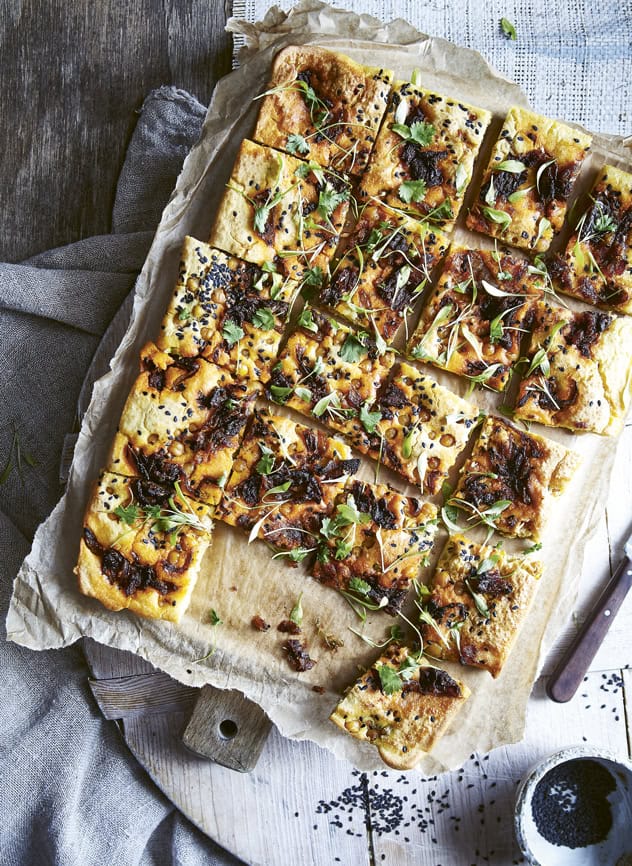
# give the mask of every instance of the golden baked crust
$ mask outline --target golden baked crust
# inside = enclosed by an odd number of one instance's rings
[[[536,304],[529,354],[530,365],[520,385],[514,412],[515,418],[578,431],[587,431],[607,435],[616,435],[621,432],[630,402],[632,383],[632,321],[595,311],[574,312],[542,301]]]
[[[319,303],[332,308],[340,315],[372,334],[378,333],[389,344],[430,280],[432,272],[449,247],[449,240],[443,233],[426,223],[416,222],[381,204],[371,202],[363,208],[353,229],[345,239],[330,281],[320,292]]]
[[[277,273],[272,262],[265,262],[264,269],[240,260],[187,236],[184,241],[177,284],[161,326],[157,344],[160,349],[186,357],[199,355],[225,368],[238,378],[254,382],[266,382],[276,356],[286,321],[298,288],[297,283]]]
[[[232,255],[261,266],[273,258],[282,274],[299,279],[306,269],[319,267],[324,271],[336,248],[345,220],[349,203],[350,186],[346,178],[312,162],[308,163],[245,139],[239,149],[230,179],[218,210],[209,243]]]
[[[461,103],[456,100],[415,87],[409,82],[397,81],[365,175],[361,181],[360,194],[362,198],[376,197],[395,207],[403,209],[414,215],[451,227],[459,212],[465,191],[472,177],[474,163],[491,117],[488,111]]]
[[[374,485],[353,479],[337,497],[335,512],[331,518],[325,518],[321,526],[317,559],[311,573],[320,582],[349,594],[361,605],[365,603],[381,606],[389,613],[395,613],[401,608],[412,581],[426,561],[437,530],[437,508],[429,503],[423,503],[418,499],[404,496],[386,485]]]
[[[500,418],[489,416],[484,423],[472,453],[461,470],[458,486],[454,495],[454,504],[458,506],[457,500],[473,507],[465,509],[469,519],[479,520],[478,514],[500,502],[507,503],[493,520],[496,530],[505,535],[538,539],[552,504],[552,498],[562,494],[580,462],[579,455],[556,443],[535,434],[520,430]]]
[[[337,726],[357,739],[369,742],[377,748],[381,758],[390,767],[401,770],[412,769],[426,753],[430,752],[470,694],[468,687],[437,668],[418,663],[405,646],[393,642],[367,673],[360,677],[333,711],[330,718]],[[391,686],[384,686],[379,673],[382,668],[389,668],[393,673],[390,678]]]
[[[306,306],[299,317],[300,326],[289,338],[273,371],[267,390],[268,396],[276,402],[290,407],[311,418],[316,417],[328,426],[345,434],[353,444],[364,436],[359,419],[361,409],[370,407],[375,400],[377,391],[388,375],[393,359],[392,353],[379,354],[375,343],[366,332],[357,333],[329,318],[310,306]]]
[[[346,478],[357,471],[360,460],[350,459],[351,453],[347,445],[326,435],[321,431],[296,424],[286,417],[274,416],[263,410],[256,410],[250,428],[235,458],[231,476],[225,488],[224,496],[216,513],[216,517],[249,533],[252,541],[256,536],[280,551],[292,551],[291,561],[300,561],[316,549],[316,539],[322,517],[331,513],[337,495],[343,489]]]
[[[562,226],[567,208],[567,200],[592,141],[591,137],[573,128],[520,107],[514,107],[509,110],[499,137],[495,145],[477,197],[466,220],[467,228],[498,238],[511,245],[540,252],[546,250]]]
[[[511,556],[500,548],[476,544],[459,535],[454,535],[448,541],[440,557],[431,585],[432,594],[424,605],[422,632],[426,652],[439,658],[485,669],[495,678],[500,674],[534,597],[542,571],[542,563],[530,555]]]
[[[387,103],[393,72],[376,67],[362,66],[346,56],[320,47],[311,46],[289,46],[278,53],[273,63],[271,79],[263,99],[253,138],[257,141],[353,175],[361,174],[366,166]]]
[[[141,352],[141,372],[131,389],[121,416],[107,465],[109,471],[132,477],[138,476],[172,489],[174,481],[179,481],[186,493],[209,504],[216,504],[222,496],[222,486],[228,478],[234,454],[254,406],[260,386],[236,382],[226,371],[199,358],[182,358],[161,352],[154,344],[148,343]]]
[[[75,569],[81,592],[100,601],[105,607],[115,611],[127,609],[141,616],[178,622],[185,611],[198,576],[201,560],[209,543],[213,526],[210,507],[184,497],[176,490],[167,491],[138,478],[132,479],[104,472],[95,486],[85,514],[78,564]]]
[[[479,414],[478,408],[440,385],[431,377],[423,374],[407,363],[401,363],[395,370],[391,380],[379,396],[365,421],[360,420],[354,446],[418,486],[422,492],[430,495],[438,493],[450,469],[465,446]]]
[[[529,263],[503,252],[455,248],[448,257],[439,282],[428,298],[416,330],[408,344],[408,354],[412,357],[469,378],[501,392],[509,381],[512,365],[518,360],[520,353],[521,330],[527,325],[534,300],[542,296],[542,277],[528,272]]]
[[[550,266],[555,288],[565,293],[605,309],[632,314],[632,174],[605,164],[598,176],[591,192],[591,204],[579,220],[576,230],[569,240],[564,256],[556,256]]]

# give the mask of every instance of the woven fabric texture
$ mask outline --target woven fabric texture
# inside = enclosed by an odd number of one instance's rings
[[[37,653],[4,641],[4,620],[14,576],[29,547],[31,535],[59,498],[59,463],[65,434],[72,429],[79,392],[91,358],[109,321],[132,288],[144,260],[161,213],[188,150],[198,136],[206,110],[189,95],[163,87],[147,98],[120,177],[113,217],[114,235],[96,237],[42,254],[20,265],[0,264],[0,362],[4,371],[0,423],[0,472],[5,476],[0,487],[0,695],[0,801],[4,804],[0,832],[0,864],[6,866],[227,866],[238,862],[192,826],[155,787],[125,747],[114,722],[104,721],[88,690],[88,672],[80,647]]]
[[[365,13],[384,21],[402,18],[421,31],[478,51],[503,75],[517,82],[527,94],[532,105],[543,114],[579,123],[595,131],[626,135],[632,134],[632,114],[630,108],[632,89],[632,0],[574,0],[570,2],[554,2],[550,0],[402,0],[335,0],[331,5],[359,13]],[[260,21],[272,4],[266,0],[234,0],[233,14],[250,22]],[[518,34],[514,42],[501,32],[500,21],[503,16],[512,22]],[[286,12],[295,4],[291,0],[277,0],[276,5]]]

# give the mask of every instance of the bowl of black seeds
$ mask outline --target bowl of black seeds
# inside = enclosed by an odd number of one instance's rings
[[[528,863],[537,866],[632,866],[632,764],[614,754],[588,746],[578,746],[558,752],[535,767],[518,788],[515,825],[518,842]]]

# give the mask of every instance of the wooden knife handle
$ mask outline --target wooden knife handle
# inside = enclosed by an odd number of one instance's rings
[[[576,692],[605,637],[632,584],[632,561],[625,557],[606,586],[589,616],[550,677],[546,688],[547,694],[552,700],[562,703],[569,701]]]

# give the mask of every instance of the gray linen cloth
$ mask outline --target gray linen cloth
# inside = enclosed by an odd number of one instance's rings
[[[20,265],[0,264],[0,368],[3,372],[3,397],[0,407],[0,520],[0,609],[3,633],[0,648],[0,801],[4,806],[0,830],[0,863],[4,866],[191,866],[238,863],[188,822],[156,788],[126,748],[115,723],[103,720],[86,684],[89,672],[80,647],[37,653],[5,641],[4,622],[14,576],[29,547],[35,528],[48,514],[60,496],[59,467],[65,434],[72,429],[79,392],[89,363],[105,329],[134,284],[185,156],[199,134],[206,109],[189,95],[173,88],[160,88],[146,98],[120,177],[112,219],[113,234],[89,239],[41,254]]]

